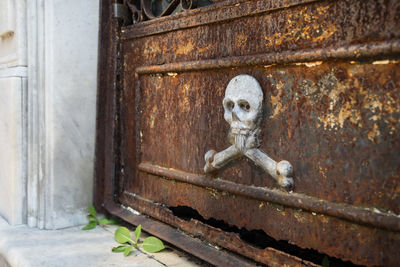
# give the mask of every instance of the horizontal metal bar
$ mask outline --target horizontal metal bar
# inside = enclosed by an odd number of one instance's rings
[[[139,23],[129,27],[123,28],[121,35],[122,40],[127,40],[164,33],[179,30],[226,21],[248,16],[280,10],[284,8],[291,8],[299,5],[308,4],[315,2],[319,2],[322,0],[299,0],[271,1],[260,0],[256,1],[240,0],[226,0],[219,3],[215,3],[205,7],[199,8],[152,20]]]
[[[188,221],[175,216],[169,208],[163,205],[151,201],[136,194],[124,191],[120,200],[136,210],[184,231],[192,235],[201,239],[205,239],[210,241],[214,244],[225,248],[229,250],[243,255],[269,266],[282,266],[282,261],[289,266],[311,266],[315,267],[320,266],[311,262],[277,249],[271,247],[261,248],[251,245],[240,237],[240,234],[223,230],[204,223],[193,218]]]
[[[385,42],[380,42],[365,44],[357,44],[344,47],[336,47],[313,49],[308,49],[296,51],[291,51],[277,52],[244,56],[226,57],[228,58],[202,60],[163,64],[164,65],[157,65],[141,66],[135,69],[137,74],[149,74],[175,72],[181,72],[196,71],[212,69],[228,68],[250,66],[255,66],[277,64],[281,65],[302,62],[320,61],[329,60],[353,60],[378,57],[391,56],[400,56],[400,40],[393,40]]]
[[[252,186],[241,185],[228,181],[220,179],[215,179],[202,175],[198,175],[147,163],[140,163],[138,167],[139,170],[147,173],[168,178],[202,187],[212,188],[223,192],[227,192],[245,197],[279,204],[290,207],[302,209],[308,211],[348,220],[356,223],[375,227],[393,231],[400,232],[400,216],[387,213],[378,212],[368,208],[364,208],[342,203],[335,203],[302,194],[294,193],[287,193],[282,191]]]
[[[143,230],[158,237],[191,254],[199,258],[216,266],[255,266],[249,261],[241,258],[225,251],[222,251],[208,245],[200,240],[187,235],[177,229],[166,224],[147,217],[142,215],[137,215],[127,209],[122,208],[120,205],[109,201],[104,205],[108,212],[121,218],[135,225],[141,225]]]

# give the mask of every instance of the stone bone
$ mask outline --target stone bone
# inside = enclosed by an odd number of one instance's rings
[[[293,173],[293,167],[288,161],[284,160],[278,163],[269,157],[266,153],[259,149],[260,144],[259,140],[260,124],[262,116],[262,109],[263,93],[261,87],[256,79],[249,75],[242,74],[235,77],[230,81],[226,89],[223,101],[224,111],[224,119],[229,123],[230,127],[229,140],[232,145],[226,149],[218,153],[212,149],[205,154],[205,160],[204,173],[211,173],[216,172],[230,162],[243,156],[245,156],[251,160],[274,178],[281,187],[288,189],[292,187],[294,182],[292,177]]]

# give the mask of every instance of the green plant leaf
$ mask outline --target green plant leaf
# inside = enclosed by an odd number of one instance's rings
[[[83,230],[90,230],[95,228],[97,224],[96,222],[92,222],[88,224],[81,229]]]
[[[117,247],[113,247],[112,250],[112,252],[117,253],[124,252],[126,247],[128,246],[121,245]]]
[[[89,211],[90,215],[91,215],[95,218],[97,218],[97,213],[93,205],[90,205],[89,207]]]
[[[141,235],[141,224],[140,224],[136,227],[135,231],[136,243],[138,243],[140,235]]]
[[[124,254],[125,257],[129,255],[132,250],[132,247],[134,246],[127,246],[129,247],[125,247]]]
[[[92,222],[97,224],[98,221],[97,218],[96,218],[91,215],[88,216],[89,220],[89,223],[93,223]]]
[[[119,223],[118,219],[108,219],[104,218],[100,220],[99,223],[99,224],[108,225],[115,225]]]
[[[117,218],[110,218],[112,219],[108,219],[108,224],[111,225],[115,225],[120,223],[121,221]]]
[[[162,241],[156,237],[150,236],[151,237],[146,238],[143,243],[143,249],[147,252],[153,253],[158,252],[164,249],[165,247]]]
[[[130,242],[134,243],[136,243],[132,241],[131,238],[129,230],[125,227],[121,227],[117,228],[114,235],[115,235],[115,237],[116,241],[122,244]]]

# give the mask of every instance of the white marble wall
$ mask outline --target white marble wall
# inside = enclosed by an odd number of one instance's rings
[[[25,1],[21,0],[0,0],[0,216],[5,218],[10,224],[21,224],[26,222],[26,161],[25,152],[26,123],[25,109],[27,88],[26,45],[26,19],[25,12],[17,12],[17,10],[25,10]]]
[[[32,227],[51,229],[62,228],[87,222],[85,216],[88,207],[92,201],[96,103],[96,82],[99,5],[98,1],[64,0],[0,0],[0,30],[8,41],[0,43],[0,213],[10,224],[28,223]],[[3,12],[7,8],[16,12]]]
[[[25,178],[23,174],[24,169],[23,132],[23,110],[22,101],[23,97],[26,92],[26,79],[19,77],[4,77],[0,79],[0,200],[0,216],[4,217],[10,224],[20,224],[25,222],[25,213],[26,189]]]
[[[29,36],[28,41],[37,38],[38,47],[36,51],[30,46],[28,59],[38,56],[35,69],[29,69],[33,77],[36,71],[37,98],[32,98],[32,107],[37,113],[37,117],[30,119],[38,122],[31,128],[38,133],[29,137],[31,142],[36,139],[40,145],[28,152],[30,159],[31,172],[28,176],[28,224],[39,228],[54,229],[85,223],[87,208],[92,201],[96,102],[97,52],[98,38],[98,20],[99,14],[97,1],[65,0],[36,0],[40,4],[36,6],[36,17],[32,9],[28,9],[28,16],[37,19],[37,36]],[[39,158],[35,158],[35,153],[39,154]],[[39,164],[39,168],[35,168],[35,163]]]
[[[86,222],[87,208],[92,201],[93,181],[96,102],[97,45],[98,29],[98,2],[77,0],[71,1],[58,0],[53,2],[53,6],[50,11],[52,18],[49,41],[51,45],[49,51],[49,67],[52,71],[51,82],[47,85],[48,93],[46,98],[48,116],[46,120],[48,125],[47,134],[48,161],[52,163],[47,174],[52,181],[49,194],[51,198],[49,203],[51,212],[48,216],[48,228],[60,228]]]
[[[26,4],[24,0],[0,0],[0,69],[2,69],[17,66],[26,66],[27,59],[26,56]]]

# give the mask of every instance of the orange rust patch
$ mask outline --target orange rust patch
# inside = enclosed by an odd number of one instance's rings
[[[248,36],[247,34],[241,33],[242,34],[238,34],[236,37],[236,42],[239,47],[242,47],[246,45]]]
[[[151,56],[156,54],[161,53],[162,50],[161,49],[158,42],[152,42],[151,40],[147,40],[145,44],[145,49],[143,50],[143,54],[146,56]]]
[[[283,43],[288,42],[296,42],[302,40],[310,40],[315,43],[321,42],[329,38],[337,32],[337,26],[334,24],[326,24],[324,17],[329,11],[330,6],[322,6],[317,9],[316,13],[310,13],[307,7],[302,8],[298,12],[289,14],[287,19],[286,24],[280,31],[274,33],[274,34],[265,36],[264,38],[267,46],[276,45],[274,46],[279,46]]]
[[[177,54],[181,54],[186,55],[192,52],[194,49],[195,48],[192,42],[187,42],[184,44],[179,45],[176,51]]]

